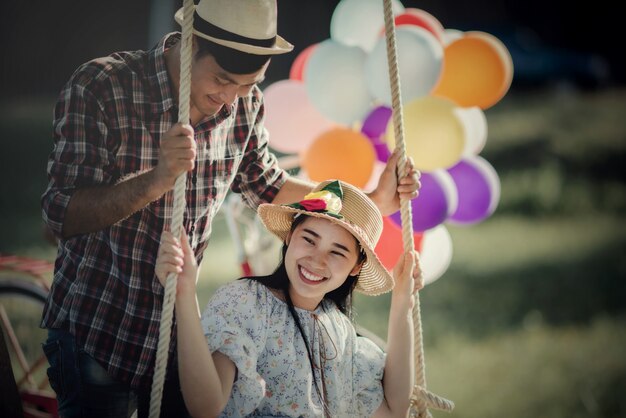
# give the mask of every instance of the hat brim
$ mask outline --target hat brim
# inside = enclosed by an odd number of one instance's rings
[[[271,47],[262,47],[236,42],[221,39],[210,36],[198,31],[194,27],[193,33],[198,36],[223,46],[243,52],[255,55],[275,55],[287,53],[293,50],[294,46],[277,34],[275,44]],[[175,14],[175,21],[182,26],[184,19],[183,8],[180,8]]]
[[[308,211],[282,205],[270,204],[266,203],[259,206],[258,210],[258,214],[265,227],[272,233],[282,240],[285,240],[290,231],[294,218],[295,214],[303,214],[308,216],[326,219],[348,230],[359,242],[367,257],[361,269],[355,290],[366,295],[375,296],[388,292],[394,288],[394,280],[392,276],[383,265],[371,246],[358,230],[349,223],[344,220],[340,219],[321,213]]]

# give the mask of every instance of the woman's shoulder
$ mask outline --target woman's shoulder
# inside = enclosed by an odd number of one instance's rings
[[[243,309],[248,309],[252,307],[262,307],[267,306],[269,295],[269,289],[257,280],[247,278],[243,278],[228,283],[218,288],[208,304],[213,305],[226,305],[235,308],[239,307]]]

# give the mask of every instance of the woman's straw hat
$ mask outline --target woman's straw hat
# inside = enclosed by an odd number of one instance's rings
[[[377,242],[382,232],[383,226],[381,213],[372,201],[359,189],[347,183],[334,180],[330,180],[321,183],[302,201],[287,205],[263,204],[259,206],[258,213],[261,220],[268,230],[283,240],[288,236],[295,216],[300,214],[325,219],[346,229],[356,238],[367,257],[361,269],[355,290],[368,295],[376,295],[390,291],[394,285],[394,279],[382,264],[374,251]]]

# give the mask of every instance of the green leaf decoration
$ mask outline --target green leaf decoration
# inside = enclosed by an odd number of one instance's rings
[[[343,193],[341,185],[339,181],[335,180],[324,187],[322,189],[330,192],[334,194],[340,198],[343,202]]]

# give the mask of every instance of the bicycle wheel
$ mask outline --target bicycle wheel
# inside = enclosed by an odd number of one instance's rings
[[[41,347],[46,338],[47,332],[39,327],[43,305],[47,296],[47,290],[35,283],[22,278],[0,278],[0,323],[9,352],[17,386],[19,390],[26,389],[40,390],[49,387],[46,374],[47,361]]]

